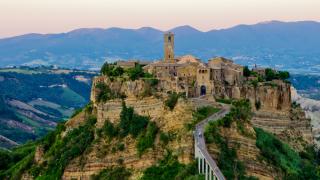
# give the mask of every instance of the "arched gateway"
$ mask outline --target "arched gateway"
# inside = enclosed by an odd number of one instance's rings
[[[200,96],[206,95],[206,88],[203,84],[200,88]]]

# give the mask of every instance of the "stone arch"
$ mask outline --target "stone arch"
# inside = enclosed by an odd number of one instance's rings
[[[200,96],[206,95],[206,86],[202,85],[200,88]]]

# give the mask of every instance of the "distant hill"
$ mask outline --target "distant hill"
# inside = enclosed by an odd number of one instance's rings
[[[43,136],[49,131],[54,129],[57,124],[65,119],[69,118],[73,111],[83,106],[88,103],[91,87],[91,79],[96,73],[92,72],[61,69],[53,69],[41,67],[37,68],[25,68],[0,69],[0,147],[9,148],[17,144],[22,144],[29,140],[33,140]]]
[[[252,25],[239,25],[232,28],[202,32],[190,26],[183,26],[174,28],[170,30],[176,34],[175,49],[176,55],[191,54],[205,60],[215,56],[222,56],[231,58],[237,61],[237,63],[251,65],[255,64],[289,70],[293,72],[314,73],[320,73],[320,23],[311,21],[289,22],[271,21]],[[113,28],[103,29],[99,28],[87,29],[78,29],[67,33],[55,34],[30,34],[4,39],[0,39],[0,66],[18,65],[25,64],[29,65],[46,64],[53,64],[65,67],[74,67],[86,69],[91,68],[98,68],[106,60],[111,61],[119,59],[141,59],[148,60],[161,59],[163,52],[163,32],[159,30],[149,27],[144,27],[139,29],[129,29]]]

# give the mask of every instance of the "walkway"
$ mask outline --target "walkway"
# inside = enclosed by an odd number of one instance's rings
[[[227,105],[223,105],[222,109],[218,112],[210,116],[202,121],[196,125],[196,128],[194,132],[195,144],[195,158],[198,159],[198,166],[199,174],[204,174],[206,180],[214,180],[216,179],[221,180],[225,180],[224,176],[218,167],[216,162],[215,161],[210,155],[208,151],[205,143],[204,132],[205,125],[207,125],[209,121],[215,121],[222,118],[227,114],[230,112],[230,107]]]

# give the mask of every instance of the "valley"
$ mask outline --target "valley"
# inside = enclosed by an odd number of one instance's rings
[[[89,100],[89,94],[91,86],[91,78],[97,73],[95,72],[61,69],[55,69],[51,67],[38,67],[34,68],[28,67],[22,67],[20,68],[14,68],[0,69],[0,133],[1,137],[0,147],[9,148],[18,144],[22,144],[30,140],[35,140],[45,135],[50,131],[54,130],[57,124],[64,121],[70,117],[76,109],[83,107]]]

